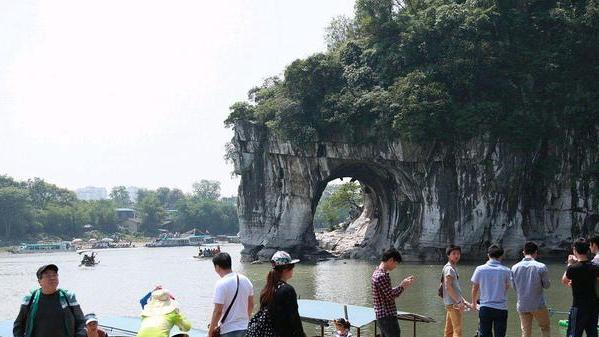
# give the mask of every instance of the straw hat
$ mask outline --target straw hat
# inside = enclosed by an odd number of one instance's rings
[[[164,315],[179,309],[179,304],[174,299],[168,290],[164,289],[158,289],[152,292],[151,297],[148,303],[147,303],[142,311],[142,316],[151,316]]]

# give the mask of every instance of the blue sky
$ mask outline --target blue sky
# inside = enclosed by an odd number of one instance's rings
[[[324,30],[332,18],[339,15],[352,16],[354,0],[250,1],[151,1],[143,0],[65,1],[57,0],[39,1],[14,0],[0,2],[0,86],[0,173],[20,179],[39,177],[71,189],[91,185],[109,188],[116,185],[156,188],[160,186],[177,187],[189,192],[193,182],[201,179],[220,180],[224,196],[236,194],[238,179],[231,177],[232,166],[224,161],[224,145],[232,136],[232,130],[224,128],[223,123],[233,102],[245,99],[247,91],[266,77],[281,74],[285,66],[294,60],[325,50]]]

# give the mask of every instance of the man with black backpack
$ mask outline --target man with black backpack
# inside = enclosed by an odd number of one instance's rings
[[[439,294],[443,299],[446,310],[446,322],[444,332],[444,337],[462,337],[462,313],[471,305],[463,298],[459,280],[459,275],[456,268],[461,256],[461,250],[460,246],[450,245],[446,248],[446,254],[448,258],[447,264],[443,267],[441,284]]]
[[[86,337],[85,324],[84,316],[74,294],[63,289],[58,288],[59,281],[58,276],[58,268],[55,264],[42,265],[38,270],[36,274],[40,287],[24,297],[19,313],[14,323],[13,332],[13,337]]]
[[[247,277],[241,274],[232,272],[232,264],[230,254],[222,252],[215,255],[212,260],[215,271],[221,278],[215,285],[214,300],[214,308],[211,321],[209,328],[208,336],[213,337],[223,336],[224,337],[241,337],[245,335],[254,304],[253,299],[254,292],[252,283]]]

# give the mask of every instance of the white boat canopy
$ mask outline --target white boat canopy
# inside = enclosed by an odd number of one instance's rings
[[[324,326],[328,326],[329,322],[339,318],[344,318],[349,321],[352,326],[357,328],[358,336],[360,336],[360,329],[369,324],[375,322],[375,335],[376,333],[376,316],[373,308],[361,306],[349,305],[326,301],[300,299],[298,302],[300,318],[306,322],[321,325],[321,335],[324,336]],[[413,313],[398,311],[397,316],[398,320],[410,321],[414,323],[414,336],[416,336],[416,323],[427,323],[436,322],[433,318],[426,316]]]

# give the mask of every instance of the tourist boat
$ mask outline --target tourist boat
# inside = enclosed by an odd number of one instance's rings
[[[208,244],[206,245],[200,245],[198,248],[198,255],[194,255],[193,258],[198,259],[204,259],[208,258],[210,259],[216,255],[217,254],[212,253],[212,250],[218,247],[218,248],[220,252],[220,245],[214,244]],[[205,255],[202,253],[199,252],[203,250],[203,248],[207,248],[209,251],[209,253]]]
[[[75,251],[76,247],[67,241],[62,241],[64,242],[47,243],[27,244],[23,244],[12,252],[20,254],[31,253],[43,253],[60,252]]]
[[[146,244],[145,247],[167,247],[190,246],[200,246],[206,244],[215,243],[214,237],[207,235],[201,234],[199,235],[192,235],[181,237],[162,236],[156,239],[152,242]]]
[[[343,317],[348,320],[355,329],[357,333],[357,337],[361,337],[361,330],[368,324],[374,323],[374,335],[377,335],[376,315],[373,308],[361,306],[349,305],[326,301],[298,299],[298,309],[301,320],[305,322],[320,325],[321,337],[325,337],[325,332],[324,327],[329,325],[329,323],[338,318]],[[432,323],[436,321],[433,318],[426,316],[413,313],[397,311],[397,320],[413,322],[413,336],[417,336],[416,331],[417,323]]]
[[[215,238],[209,235],[205,234],[200,234],[198,235],[191,235],[187,237],[189,239],[190,245],[195,246],[199,246],[201,245],[214,243],[216,242]]]
[[[321,336],[324,337],[325,333],[324,327],[329,325],[333,320],[338,318],[343,317],[350,321],[357,333],[356,337],[362,337],[361,330],[367,325],[375,323],[375,336],[376,334],[376,317],[373,308],[360,306],[349,305],[326,301],[310,300],[300,299],[298,302],[300,318],[304,322],[320,325],[321,329]],[[140,319],[135,317],[111,316],[99,316],[99,326],[111,336],[131,337],[136,336],[140,323]],[[432,318],[427,316],[406,312],[397,312],[397,316],[398,320],[413,322],[413,336],[417,336],[416,331],[416,327],[417,323],[431,323],[436,321]],[[207,331],[203,330],[193,329],[188,332],[180,332],[175,325],[171,331],[170,337],[203,337],[207,336]],[[0,336],[12,336],[13,319],[0,322]]]
[[[79,251],[78,254],[84,254],[84,255],[81,262],[79,266],[92,267],[100,263],[100,261],[95,259],[97,255],[93,252],[90,253],[92,253],[91,255],[87,255],[86,253],[91,251]]]
[[[122,337],[133,337],[137,335],[137,332],[140,325],[140,319],[135,317],[111,316],[99,316],[99,327],[113,337],[117,336]],[[191,329],[189,332],[181,332],[176,326],[171,330],[170,337],[207,337],[207,331],[195,329]],[[9,336],[13,336],[12,331],[14,320],[0,321],[0,336],[8,337]]]
[[[163,237],[163,238],[159,238],[152,242],[146,244],[145,246],[148,247],[172,247],[185,246],[189,246],[191,245],[188,237]]]

